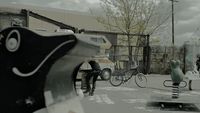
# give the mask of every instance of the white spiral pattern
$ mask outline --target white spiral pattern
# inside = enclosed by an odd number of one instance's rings
[[[66,41],[57,46],[56,48],[49,53],[37,67],[32,71],[28,73],[23,73],[19,71],[17,67],[13,67],[12,69],[13,73],[19,76],[23,77],[27,77],[32,75],[36,73],[44,63],[48,60],[51,55],[53,55],[53,53],[55,53],[58,49],[67,44],[74,42],[76,40],[69,40],[67,41]]]

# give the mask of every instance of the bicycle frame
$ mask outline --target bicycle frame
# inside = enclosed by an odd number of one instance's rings
[[[127,70],[123,72],[122,78],[123,77],[122,80],[124,84],[125,82],[129,81],[134,76],[138,74],[139,73],[138,68],[134,68],[134,69]],[[130,76],[127,77],[126,73],[129,73],[130,72]],[[126,77],[127,77],[127,78]]]
[[[146,87],[147,79],[144,75],[145,74],[141,73],[140,74],[139,67],[137,67],[127,70],[116,70],[112,76],[111,77],[109,81],[110,81],[111,85],[116,86],[114,87],[120,86],[120,85],[125,83],[130,80],[134,75],[135,77],[135,79],[134,80],[137,86],[141,88],[145,88]]]

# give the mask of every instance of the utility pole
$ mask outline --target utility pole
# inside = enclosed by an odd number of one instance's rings
[[[173,49],[175,49],[174,44],[175,40],[174,42],[174,2],[179,2],[175,0],[168,0],[171,1],[172,13],[172,50],[173,48],[172,52],[173,58],[174,60],[175,56],[174,54],[175,50]]]

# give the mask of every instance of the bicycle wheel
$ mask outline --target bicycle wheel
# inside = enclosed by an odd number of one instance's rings
[[[123,82],[123,77],[121,76],[111,76],[110,80],[109,81],[111,85],[116,87],[121,85]]]
[[[143,73],[140,73],[136,74],[135,78],[135,82],[137,86],[141,88],[145,88],[147,84],[147,79]]]

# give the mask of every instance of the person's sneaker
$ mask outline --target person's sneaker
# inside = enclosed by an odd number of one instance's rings
[[[94,94],[94,92],[90,92],[89,95],[89,96],[93,96]]]
[[[77,89],[77,95],[81,98],[85,97],[84,96],[84,94],[82,90],[81,89]]]

